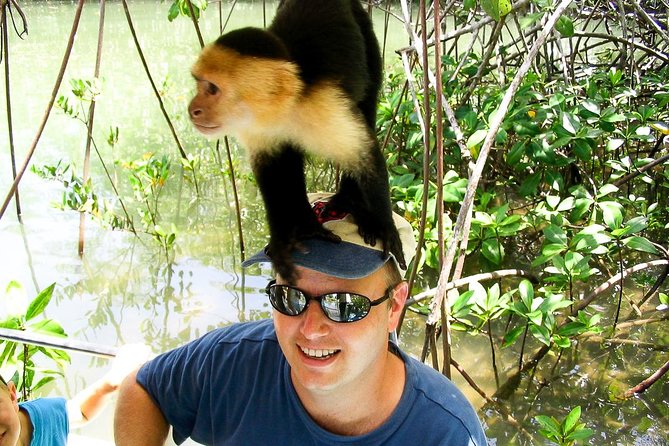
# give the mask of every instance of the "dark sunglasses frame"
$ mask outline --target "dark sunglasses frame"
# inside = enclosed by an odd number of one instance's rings
[[[311,301],[314,300],[318,302],[323,312],[329,320],[339,323],[346,323],[355,322],[361,320],[367,316],[373,307],[378,305],[389,299],[392,295],[395,286],[390,286],[386,291],[383,296],[376,300],[372,300],[366,296],[357,293],[347,292],[334,292],[328,293],[318,296],[309,297],[301,290],[293,286],[281,284],[276,284],[276,280],[271,280],[266,287],[265,291],[273,308],[282,314],[289,316],[298,316],[305,312]],[[324,299],[330,297],[341,300],[343,296],[354,298],[362,299],[366,306],[359,315],[355,315],[355,319],[341,320],[335,319],[328,308],[324,305]],[[284,311],[282,307],[277,304],[278,299],[272,292],[278,289],[292,291],[296,292],[305,302],[303,307],[294,313]],[[346,300],[342,303],[350,304],[350,300]]]

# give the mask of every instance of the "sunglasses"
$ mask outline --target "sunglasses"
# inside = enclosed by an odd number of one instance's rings
[[[368,315],[372,307],[380,304],[388,299],[392,294],[394,286],[389,287],[381,298],[373,301],[363,295],[347,292],[334,292],[312,297],[306,296],[304,292],[292,286],[276,284],[276,280],[271,280],[265,290],[274,309],[287,316],[296,316],[302,314],[308,306],[311,300],[317,301],[325,314],[331,321],[345,323],[359,321]]]

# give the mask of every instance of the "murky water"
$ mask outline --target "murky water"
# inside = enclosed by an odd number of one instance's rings
[[[148,236],[108,230],[89,220],[86,225],[84,257],[77,256],[79,214],[55,209],[51,204],[60,200],[63,186],[27,173],[20,187],[24,225],[18,224],[13,205],[0,222],[0,287],[12,279],[22,283],[28,298],[55,281],[57,286],[54,299],[46,314],[62,323],[71,338],[109,345],[143,341],[159,352],[177,346],[210,330],[232,322],[270,317],[270,308],[262,293],[270,272],[256,268],[243,274],[239,265],[239,244],[230,185],[217,164],[217,156],[202,138],[193,133],[185,117],[185,107],[191,87],[189,69],[199,45],[190,21],[182,18],[171,24],[166,19],[167,3],[132,0],[129,8],[151,71],[187,153],[201,154],[203,165],[198,173],[200,197],[196,198],[194,186],[175,169],[159,199],[162,221],[174,222],[178,230],[175,260],[167,264],[163,250]],[[481,412],[494,444],[541,444],[532,417],[541,413],[562,418],[575,404],[583,407],[582,421],[598,433],[591,444],[667,445],[669,389],[665,380],[640,397],[622,404],[609,398],[609,394],[637,383],[661,364],[662,353],[629,346],[615,348],[585,342],[564,357],[553,372],[554,357],[545,361],[534,376],[524,379],[508,402],[513,415],[534,437],[530,440],[493,410],[455,373],[454,379]],[[127,174],[112,161],[136,159],[146,153],[169,154],[176,161],[178,152],[137,56],[120,2],[109,3],[102,66],[103,92],[98,101],[95,136],[102,156],[120,179]],[[25,40],[10,37],[14,138],[20,164],[35,134],[58,71],[74,11],[73,3],[35,2],[24,5],[30,33]],[[84,125],[54,110],[31,164],[54,164],[62,159],[82,170]],[[266,239],[263,212],[256,187],[244,178],[248,173],[241,154],[237,154],[244,234],[247,255],[262,247]],[[85,7],[72,58],[60,93],[66,92],[68,78],[92,76],[97,38],[98,6],[90,2]],[[489,396],[495,391],[487,339],[455,335],[454,356]],[[73,353],[65,378],[40,393],[71,396],[102,373],[107,361]],[[262,25],[262,2],[238,3],[229,26]],[[423,320],[410,314],[401,335],[407,350],[419,355],[422,344]],[[111,439],[111,409],[80,432],[101,439]],[[0,151],[0,190],[3,198],[12,180],[6,139]],[[111,191],[98,161],[93,158],[93,181],[100,195],[109,196]],[[207,41],[216,37],[218,21],[213,7],[204,15],[203,32]],[[512,370],[518,352],[503,350],[498,359],[500,370]],[[119,126],[120,139],[113,151],[104,143],[109,126]],[[399,47],[406,41],[399,28],[388,47]],[[0,134],[7,138],[5,108],[0,113]],[[645,340],[645,330],[632,332],[634,339]],[[669,342],[669,332],[664,331],[664,346]],[[273,5],[266,10],[270,18]]]

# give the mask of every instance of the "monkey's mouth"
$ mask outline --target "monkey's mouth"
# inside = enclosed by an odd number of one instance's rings
[[[219,132],[221,126],[217,125],[200,124],[195,122],[193,123],[196,129],[201,133],[208,135],[214,134]]]

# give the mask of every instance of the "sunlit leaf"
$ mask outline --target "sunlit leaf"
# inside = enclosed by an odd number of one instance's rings
[[[52,296],[55,286],[55,282],[49,286],[41,291],[38,295],[29,305],[25,316],[27,322],[42,313],[51,300]]]
[[[581,415],[581,407],[576,405],[570,412],[565,419],[563,423],[563,430],[565,433],[571,431],[576,425]]]
[[[481,252],[484,257],[496,265],[501,264],[503,258],[504,252],[504,248],[495,237],[484,241],[482,245]]]
[[[487,136],[488,130],[484,129],[480,129],[480,130],[475,131],[468,139],[466,144],[467,148],[471,149],[477,146],[483,142]]]
[[[649,240],[644,237],[637,236],[633,236],[622,240],[623,245],[633,250],[645,252],[653,254],[658,254],[658,250]]]
[[[546,328],[537,324],[535,325],[530,325],[529,330],[532,335],[538,340],[549,347],[551,343],[550,333],[547,328]]]
[[[609,229],[615,229],[620,227],[622,223],[623,217],[623,209],[621,204],[617,202],[609,201],[599,202],[598,205],[602,211],[603,219],[605,223]]]
[[[559,244],[566,246],[567,241],[567,237],[563,229],[557,225],[551,224],[544,229],[544,234],[547,240],[552,243]]]
[[[493,19],[497,21],[502,17],[509,13],[512,9],[510,0],[481,0],[481,6],[484,11]]]

